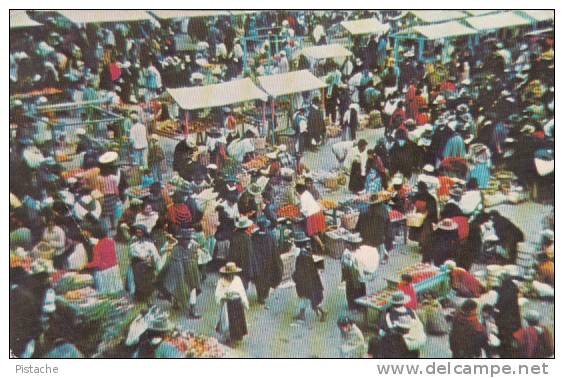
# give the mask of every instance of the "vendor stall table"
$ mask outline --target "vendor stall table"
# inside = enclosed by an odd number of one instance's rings
[[[413,273],[423,269],[425,272],[418,281],[414,278],[413,286],[417,295],[421,295],[425,293],[432,292],[441,297],[446,296],[450,290],[450,278],[449,271],[444,267],[438,268],[431,266],[421,264],[417,264],[400,272],[393,278],[387,280],[388,284],[387,288],[382,291],[358,299],[354,302],[365,308],[365,326],[370,327],[377,325],[382,311],[386,311],[391,305],[388,300],[394,291],[396,291],[399,283],[397,279],[402,273],[410,271]]]

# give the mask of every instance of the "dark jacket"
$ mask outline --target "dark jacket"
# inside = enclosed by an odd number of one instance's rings
[[[459,311],[454,317],[452,327],[449,338],[450,347],[454,358],[473,358],[480,357],[482,348],[486,347],[487,343],[487,335],[483,326],[479,323],[475,314],[472,316]]]
[[[308,130],[312,138],[316,140],[319,143],[322,137],[325,136],[326,130],[325,124],[321,110],[312,106],[310,109],[307,124],[308,122]]]
[[[234,263],[243,270],[240,275],[243,280],[248,282],[254,278],[256,273],[253,264],[251,264],[251,258],[253,251],[252,241],[250,237],[246,232],[246,230],[241,229],[237,229],[233,235],[230,245],[228,256],[228,260]]]

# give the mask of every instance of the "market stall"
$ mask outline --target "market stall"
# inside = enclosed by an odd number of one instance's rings
[[[10,30],[15,29],[34,28],[32,27],[42,26],[42,24],[30,18],[27,14],[25,10],[10,10]]]
[[[465,19],[465,22],[480,33],[487,33],[503,29],[520,27],[529,25],[530,21],[525,18],[514,11],[507,11],[505,12],[469,17]]]
[[[69,21],[75,24],[95,24],[119,22],[130,22],[147,21],[153,19],[148,12],[140,10],[96,10],[95,12],[87,10],[58,10],[59,15],[60,14]]]
[[[435,56],[433,47],[436,42],[444,42],[445,47],[443,51],[449,51],[448,47],[454,40],[475,34],[476,30],[468,27],[458,21],[447,21],[449,22],[438,23],[427,25],[417,25],[393,35],[395,41],[394,46],[394,56],[397,63],[401,57],[399,53],[402,43],[409,41],[413,41],[417,44],[414,46],[417,51],[416,58],[420,61],[432,60]],[[467,45],[472,46],[470,38]],[[429,51],[432,53],[426,54],[425,51]]]
[[[414,17],[413,24],[417,25],[438,23],[455,20],[461,19],[466,17],[466,15],[463,11],[453,10],[418,10],[416,11],[410,11],[409,14]]]
[[[174,89],[168,88],[167,92],[184,113],[181,123],[183,133],[178,133],[179,125],[176,125],[164,127],[157,125],[156,132],[162,135],[179,139],[193,131],[194,132],[202,132],[214,125],[214,121],[202,123],[195,119],[190,119],[190,113],[194,111],[206,109],[215,108],[258,100],[266,102],[267,96],[264,92],[255,86],[249,78],[222,83],[197,87],[176,88]],[[245,112],[244,108],[241,113]]]
[[[450,292],[450,276],[448,268],[444,265],[439,268],[429,264],[417,263],[399,271],[392,277],[387,279],[387,287],[380,291],[357,299],[356,303],[365,308],[365,319],[367,327],[376,326],[379,320],[380,314],[391,306],[390,301],[392,294],[398,290],[399,278],[403,274],[407,274],[411,275],[413,279],[412,283],[417,295],[422,296],[423,294],[432,292],[436,297],[444,297]]]
[[[273,140],[278,135],[277,143],[281,143],[288,141],[288,137],[293,135],[293,131],[291,123],[291,116],[299,107],[304,106],[305,99],[301,95],[302,93],[322,90],[328,85],[307,70],[301,70],[281,74],[266,76],[262,76],[258,78],[259,84],[271,98],[271,127]],[[324,96],[322,92],[320,97],[323,102]],[[320,108],[324,109],[324,105]]]
[[[331,44],[327,45],[312,46],[307,47],[301,50],[301,54],[308,58],[313,73],[317,73],[317,65],[320,61],[329,59],[333,59],[340,66],[341,66],[345,58],[352,55],[352,52],[342,46],[338,44]]]

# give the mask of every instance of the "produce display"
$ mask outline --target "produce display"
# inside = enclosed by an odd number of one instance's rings
[[[88,274],[79,274],[75,272],[68,272],[63,275],[57,282],[53,282],[55,291],[58,294],[63,294],[71,291],[85,288],[89,286],[93,286],[94,282],[92,275]]]
[[[165,121],[157,122],[154,130],[158,133],[165,135],[171,136],[175,136],[179,134],[181,134],[180,125],[179,123],[173,120],[170,119]]]
[[[188,358],[224,358],[227,354],[222,345],[213,337],[208,337],[199,335],[195,335],[187,333],[178,333],[164,339],[178,348],[178,350]]]
[[[268,166],[270,159],[265,156],[261,155],[248,162],[243,164],[244,169],[254,169],[256,170],[263,169]]]
[[[290,204],[288,204],[279,208],[277,213],[278,217],[282,218],[291,219],[296,219],[300,218],[300,211],[298,206]]]
[[[423,263],[417,263],[406,268],[400,271],[398,275],[407,274],[411,275],[413,280],[412,283],[414,285],[420,282],[431,278],[437,275],[440,271],[440,269],[432,265]]]
[[[329,210],[337,208],[338,206],[337,202],[333,200],[327,199],[324,199],[320,200],[320,205],[325,209]]]

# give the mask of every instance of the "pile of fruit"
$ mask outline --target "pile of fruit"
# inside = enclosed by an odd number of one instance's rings
[[[300,218],[300,212],[299,208],[295,205],[289,204],[282,206],[279,208],[277,213],[278,217],[282,218],[291,219],[296,219]]]
[[[77,176],[85,172],[84,171],[84,170],[80,168],[75,168],[77,169],[73,169],[66,171],[62,172],[61,175],[64,179],[66,179]]]
[[[29,272],[31,271],[31,265],[33,261],[32,257],[28,256],[19,256],[15,254],[10,254],[10,267],[13,268],[20,267]]]
[[[80,301],[84,300],[89,297],[96,295],[96,291],[90,287],[85,287],[85,288],[69,291],[64,295],[64,299],[71,301]]]
[[[439,273],[440,269],[430,264],[420,263],[407,267],[398,274],[407,274],[411,275],[413,280],[412,283],[416,284],[431,278],[435,276]]]
[[[223,358],[226,354],[224,349],[215,338],[196,335],[182,334],[165,340],[177,347],[181,353],[185,354],[187,358]]]
[[[338,206],[337,202],[333,200],[327,199],[324,199],[320,200],[320,203],[323,208],[329,210],[337,208]]]
[[[246,169],[254,169],[256,170],[263,169],[268,165],[269,161],[269,159],[265,156],[261,155],[246,163],[242,166]]]
[[[174,121],[169,119],[164,121],[158,122],[156,126],[156,130],[161,133],[169,135],[173,135],[178,134],[179,125],[178,123]]]
[[[390,299],[392,295],[395,291],[394,289],[389,289],[389,288],[380,292],[370,295],[366,297],[367,301],[373,305],[379,308],[387,307],[390,303]]]

